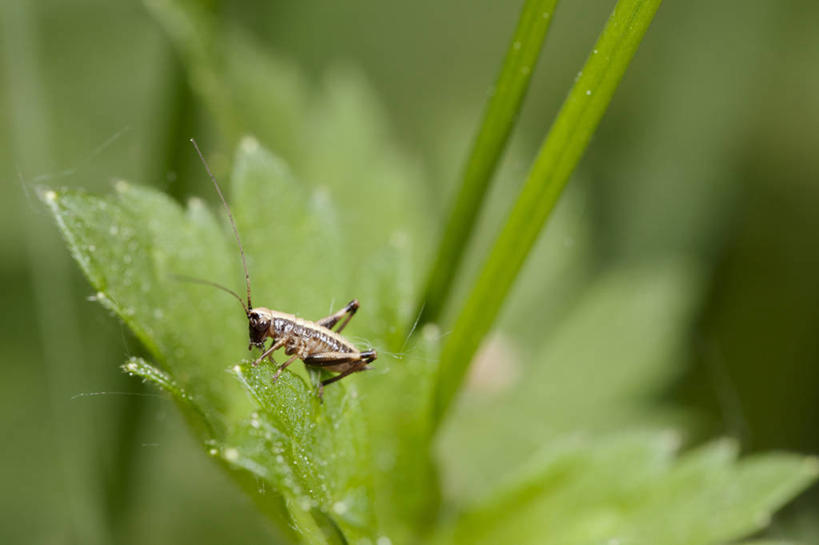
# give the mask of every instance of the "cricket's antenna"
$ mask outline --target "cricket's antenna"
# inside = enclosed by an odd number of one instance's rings
[[[246,260],[245,254],[234,218],[230,208],[223,195],[220,187],[217,182],[202,153],[195,140],[192,137],[190,140],[201,160],[228,214],[240,252],[245,275],[247,294],[247,307],[243,306],[247,315],[252,308],[251,301],[251,292],[249,275]],[[226,288],[211,283],[205,282],[225,290],[236,295],[236,294]]]
[[[184,275],[173,274],[173,277],[177,280],[200,284],[214,287],[228,293],[238,300],[244,309],[246,315],[249,315],[249,308],[245,304],[240,296],[235,292],[226,287],[214,282]]]

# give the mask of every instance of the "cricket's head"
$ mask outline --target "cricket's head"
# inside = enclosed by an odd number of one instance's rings
[[[264,347],[264,343],[269,333],[270,326],[272,321],[272,310],[263,307],[251,308],[247,313],[249,324],[249,337],[250,341],[249,350],[254,346],[261,348]]]

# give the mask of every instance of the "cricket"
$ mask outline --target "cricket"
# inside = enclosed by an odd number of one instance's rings
[[[273,383],[280,377],[282,372],[298,358],[307,366],[338,374],[318,382],[317,396],[322,400],[324,387],[354,373],[370,369],[368,364],[376,359],[377,355],[375,350],[362,351],[340,334],[360,307],[358,301],[354,299],[336,313],[316,321],[301,319],[294,315],[262,307],[253,307],[251,299],[251,284],[244,250],[232,212],[195,139],[190,139],[204,166],[228,215],[240,253],[244,273],[247,296],[247,303],[235,292],[217,283],[193,278],[183,277],[189,281],[212,286],[230,294],[239,301],[247,317],[249,326],[249,349],[260,348],[263,352],[253,363],[254,367],[266,359],[278,367],[273,377]],[[273,353],[282,348],[289,358],[278,366]],[[266,346],[268,338],[272,344]]]

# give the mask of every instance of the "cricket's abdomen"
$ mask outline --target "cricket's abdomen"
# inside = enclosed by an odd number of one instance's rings
[[[339,352],[352,353],[357,351],[355,347],[338,334],[315,323],[282,313],[276,313],[271,324],[271,332],[276,339],[285,339],[284,349],[287,354],[298,354],[300,359],[310,355],[331,352]]]

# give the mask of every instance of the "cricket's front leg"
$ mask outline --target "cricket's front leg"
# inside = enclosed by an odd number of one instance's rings
[[[267,357],[270,357],[271,361],[275,362],[272,357],[273,352],[279,348],[283,345],[285,341],[283,339],[273,343],[268,349],[263,352],[261,356],[254,361],[252,365],[256,366],[263,360]]]
[[[278,379],[283,371],[285,369],[298,358],[298,354],[292,356],[285,362],[279,366],[276,372],[272,377],[271,382],[275,383]]]

